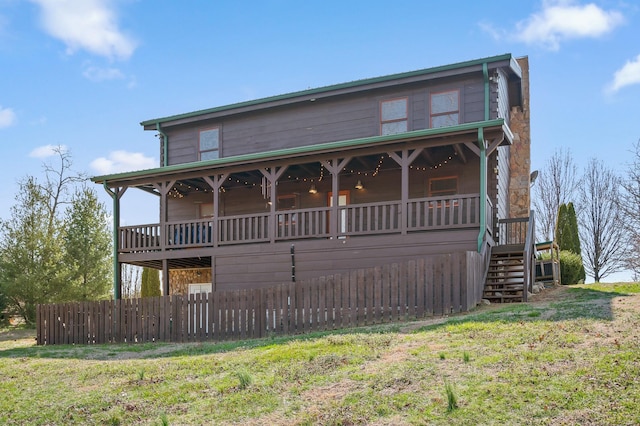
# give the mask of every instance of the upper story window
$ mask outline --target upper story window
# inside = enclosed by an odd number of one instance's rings
[[[382,101],[380,105],[381,129],[381,135],[387,135],[405,132],[408,132],[408,101],[406,97],[397,99]]]
[[[431,128],[435,128],[458,125],[459,123],[459,90],[452,90],[449,91],[431,94],[430,100],[431,122]]]
[[[199,159],[202,161],[207,160],[218,159],[220,156],[220,128],[213,128],[206,130],[200,131],[199,138]]]

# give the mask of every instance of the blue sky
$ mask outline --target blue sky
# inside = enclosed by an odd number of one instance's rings
[[[71,151],[75,169],[91,175],[156,167],[160,148],[153,132],[144,132],[139,124],[143,120],[358,79],[430,67],[506,53],[530,58],[531,84],[532,169],[541,168],[556,149],[568,147],[579,166],[595,156],[622,173],[632,144],[640,138],[640,7],[634,0],[476,1],[450,0],[446,2],[353,0],[172,1],[163,0],[0,0],[0,142],[3,148],[0,218],[8,218],[19,178],[29,174],[40,175],[52,145],[63,145]],[[157,207],[152,197],[142,204],[129,202],[124,201],[122,223],[137,224],[157,221]],[[110,199],[99,189],[105,202]]]

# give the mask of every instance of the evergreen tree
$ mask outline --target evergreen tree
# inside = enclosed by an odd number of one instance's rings
[[[159,273],[158,269],[148,268],[143,268],[141,283],[141,297],[153,297],[161,295]]]
[[[577,219],[573,203],[566,204],[561,204],[559,209],[556,230],[556,241],[561,251],[568,251],[582,258]],[[577,280],[583,280],[587,277],[581,261],[577,274]]]
[[[65,213],[64,225],[65,230],[64,239],[65,252],[64,256],[68,282],[66,288],[67,298],[71,300],[93,300],[106,297],[109,293],[112,281],[112,271],[111,267],[112,253],[111,235],[107,225],[107,215],[105,206],[99,201],[94,190],[83,186],[74,193],[70,206]]]

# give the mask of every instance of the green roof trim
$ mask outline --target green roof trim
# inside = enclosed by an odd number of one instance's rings
[[[185,163],[151,169],[91,177],[91,181],[99,183],[139,178],[149,175],[162,174],[220,167],[288,157],[293,157],[323,152],[356,148],[373,144],[407,140],[453,133],[475,131],[480,128],[495,127],[504,127],[504,118],[485,121],[468,123],[453,126],[412,131],[390,135],[376,136],[332,142],[246,154],[212,160]]]
[[[499,55],[446,65],[406,72],[371,78],[362,79],[349,82],[300,91],[242,102],[186,113],[159,118],[144,121],[140,123],[143,126],[156,125],[167,122],[195,117],[202,115],[258,105],[266,103],[319,94],[344,89],[407,78],[480,65],[487,63],[505,61],[509,61],[512,67],[517,65],[511,54]]]

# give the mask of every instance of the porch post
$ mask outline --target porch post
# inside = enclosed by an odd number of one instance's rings
[[[112,197],[113,203],[112,213],[113,219],[113,245],[112,249],[113,263],[113,285],[114,299],[117,300],[121,299],[121,265],[119,261],[119,247],[120,243],[119,238],[120,234],[119,230],[120,224],[120,199],[128,187],[117,188],[117,187],[112,190],[108,187],[107,181],[103,181],[103,186],[106,192]]]
[[[213,193],[213,210],[212,233],[212,242],[214,247],[217,247],[219,243],[218,231],[220,216],[219,202],[220,198],[219,192],[221,187],[228,177],[229,173],[219,174],[213,175],[213,178],[206,176],[203,178],[212,189]],[[212,279],[213,281],[213,274]]]
[[[161,235],[160,244],[161,251],[165,251],[168,238],[166,227],[167,216],[168,208],[167,210],[168,200],[168,193],[176,182],[175,180],[166,182],[162,182],[158,184],[153,184],[160,194],[160,237]]]
[[[288,166],[281,166],[279,167],[275,166],[268,169],[266,168],[260,169],[261,173],[267,178],[271,185],[270,198],[271,203],[270,208],[269,232],[270,242],[274,243],[276,238],[277,222],[276,218],[277,202],[277,182]]]
[[[339,201],[339,175],[341,170],[348,164],[352,157],[346,157],[341,160],[338,158],[327,160],[322,162],[324,166],[332,175],[332,206],[330,212],[330,237],[334,239],[338,238],[340,231],[340,227],[338,223]]]
[[[420,153],[422,152],[423,148],[416,148],[410,155],[408,149],[403,149],[399,157],[396,152],[390,152],[387,154],[401,166],[401,206],[400,210],[401,218],[400,224],[401,228],[401,232],[403,235],[407,234],[408,224],[408,217],[409,211],[408,207],[409,201],[409,167]]]

